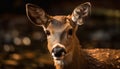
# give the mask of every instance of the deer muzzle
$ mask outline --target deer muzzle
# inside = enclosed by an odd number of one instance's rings
[[[61,47],[59,45],[55,47],[52,49],[52,55],[55,60],[59,60],[63,59],[66,53],[66,52],[65,48]]]

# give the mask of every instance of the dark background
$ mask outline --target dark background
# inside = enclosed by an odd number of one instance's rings
[[[48,52],[46,44],[46,37],[42,28],[40,27],[35,26],[29,22],[29,21],[26,16],[25,5],[26,3],[30,3],[38,5],[42,8],[50,15],[66,15],[71,14],[73,10],[76,6],[80,4],[88,1],[91,2],[92,6],[90,15],[86,18],[85,17],[84,23],[86,23],[82,26],[80,26],[76,34],[77,34],[78,37],[82,46],[82,48],[103,48],[120,49],[120,9],[119,5],[120,1],[118,0],[1,0],[0,5],[0,69],[13,69],[17,68],[24,69],[35,69],[48,67],[49,69],[49,65],[47,65],[53,63],[51,62],[47,62],[47,61],[43,59],[39,59],[42,57],[44,58],[48,58],[45,56],[43,57],[43,54]]]

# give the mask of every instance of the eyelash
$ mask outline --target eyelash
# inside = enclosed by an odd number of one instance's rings
[[[49,36],[51,34],[49,30],[46,30],[46,34]]]
[[[68,31],[68,35],[72,35],[73,33],[73,29],[69,29]]]

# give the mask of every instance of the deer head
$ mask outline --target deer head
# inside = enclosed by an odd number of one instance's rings
[[[91,6],[89,2],[85,2],[87,3],[84,3],[78,6],[74,9],[72,14],[67,16],[60,15],[58,16],[51,16],[46,13],[43,9],[35,5],[31,4],[26,4],[26,12],[29,19],[32,23],[38,26],[42,26],[43,27],[45,32],[47,36],[47,40],[48,44],[47,46],[49,51],[53,58],[55,62],[61,60],[59,61],[66,59],[65,57],[69,55],[74,52],[75,43],[77,38],[76,37],[76,31],[78,26],[83,24],[83,18],[87,16],[90,11]],[[72,58],[72,54],[70,57]],[[59,63],[62,64],[62,62]]]

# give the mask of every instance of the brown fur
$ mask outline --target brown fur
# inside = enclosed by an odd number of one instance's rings
[[[72,14],[73,15],[65,16],[50,16],[45,13],[42,9],[37,6],[31,4],[27,4],[26,7],[27,15],[28,17],[32,22],[33,23],[39,26],[41,26],[43,27],[45,32],[46,32],[48,44],[48,49],[51,55],[53,54],[52,51],[56,46],[58,46],[62,48],[64,48],[67,53],[63,56],[62,56],[60,60],[56,60],[53,55],[54,66],[55,64],[56,69],[115,69],[120,68],[120,54],[118,54],[120,51],[115,51],[104,49],[106,50],[96,50],[98,49],[92,50],[85,50],[81,48],[78,38],[76,36],[76,32],[78,28],[78,26],[83,24],[83,21],[82,21],[85,16],[87,16],[90,11],[91,5],[89,2],[85,2],[87,3],[82,4],[75,8]],[[113,54],[113,56],[117,56],[115,58],[111,58],[111,56],[109,56]],[[72,30],[72,33],[69,34],[69,30]],[[114,63],[111,62],[114,60]],[[111,51],[113,52],[110,52]],[[103,52],[105,53],[102,53]]]

